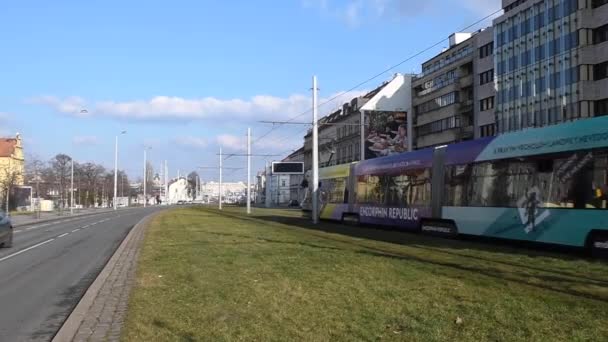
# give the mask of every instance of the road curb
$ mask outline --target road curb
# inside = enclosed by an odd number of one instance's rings
[[[145,229],[149,221],[155,216],[163,210],[150,214],[145,217],[141,220],[131,229],[97,277],[89,287],[72,312],[68,317],[52,340],[52,342],[69,342],[73,341],[81,325],[87,316],[87,314],[93,305],[101,290],[120,258],[128,244],[133,238],[139,230]]]

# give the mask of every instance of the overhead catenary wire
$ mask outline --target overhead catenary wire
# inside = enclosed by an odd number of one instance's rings
[[[443,39],[412,55],[365,80],[334,96],[324,101],[316,107],[321,107],[366,84],[387,73],[409,61],[431,50],[444,43],[450,37]],[[283,122],[273,125],[267,132],[263,134],[252,143],[255,144],[269,135],[278,128],[295,120],[307,114],[313,110],[310,108],[294,116]],[[466,30],[485,21],[490,18],[503,11],[500,9],[489,14],[469,25],[457,31],[459,32]]]

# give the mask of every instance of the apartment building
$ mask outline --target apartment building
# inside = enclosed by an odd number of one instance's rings
[[[414,125],[415,145],[417,149],[467,140],[495,134],[494,107],[495,101],[493,59],[493,39],[492,28],[470,33],[455,33],[449,37],[449,48],[422,64],[422,73],[412,80],[412,103],[414,110]]]
[[[365,153],[364,160],[388,154],[406,152],[412,144],[411,137],[411,85],[412,75],[395,74],[391,80],[384,82],[379,86],[362,96],[358,96],[343,104],[341,108],[324,117],[319,120],[319,166],[324,167],[348,163],[361,160],[362,154]],[[310,170],[312,166],[312,132],[310,129],[304,138],[304,156],[305,170]],[[368,134],[387,133],[386,136],[392,136],[392,140],[386,139],[382,149],[374,148],[373,144],[367,138]],[[400,148],[396,148],[394,142],[400,125],[406,126],[406,135]],[[361,120],[364,116],[366,140],[363,147],[361,136]],[[391,132],[388,127],[393,127]]]
[[[494,20],[495,62],[497,95],[495,104],[497,126],[499,133],[549,125],[584,118],[608,114],[608,0],[502,0],[504,14]]]

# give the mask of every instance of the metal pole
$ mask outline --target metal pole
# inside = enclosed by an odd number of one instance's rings
[[[313,145],[312,166],[313,170],[312,199],[312,212],[313,224],[318,224],[318,187],[319,183],[318,164],[318,128],[317,87],[317,80],[316,76],[313,76],[313,134],[312,141]]]
[[[9,216],[10,216],[10,209],[9,205],[10,197],[10,190],[11,184],[13,181],[14,175],[11,171],[11,174],[7,175],[11,178],[9,178],[7,184],[6,205],[6,215]],[[12,159],[9,159],[9,173],[12,169],[12,164],[11,166]]]
[[[37,173],[36,190],[38,199],[38,203],[37,218],[40,219],[41,215],[41,203],[39,189],[39,183],[40,177],[37,169]]]
[[[265,207],[270,209],[271,205],[271,188],[270,190],[271,184],[271,169],[269,165],[269,162],[266,162],[265,179]]]
[[[9,208],[10,194],[10,182],[7,186],[6,203],[6,215],[9,216],[10,216]]]
[[[74,203],[74,161],[72,157],[71,162],[71,177],[70,204],[70,214],[73,215]]]
[[[220,146],[219,159],[219,210],[222,210],[222,166],[223,159],[222,154],[222,150]]]
[[[247,155],[248,153],[247,160],[247,195],[246,193],[247,199],[246,198],[247,203],[247,214],[251,214],[251,205],[250,201],[251,195],[251,128],[248,128],[247,133]]]
[[[117,195],[118,187],[117,189],[118,177],[118,136],[116,136],[115,145],[115,161],[114,186],[114,190],[113,209],[117,211]]]
[[[143,206],[146,207],[147,203],[146,195],[147,175],[147,148],[145,148],[144,151],[144,169],[143,188],[143,202],[144,202]]]

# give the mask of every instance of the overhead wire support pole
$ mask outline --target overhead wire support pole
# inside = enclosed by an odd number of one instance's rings
[[[74,203],[74,161],[72,157],[71,159],[71,181],[70,200],[70,215],[73,215]]]
[[[251,205],[250,201],[251,197],[251,128],[248,128],[247,131],[247,188],[246,197],[247,195],[246,204],[247,208],[246,210],[248,215],[251,214]]]
[[[313,124],[312,140],[313,148],[312,159],[313,177],[312,184],[312,212],[313,224],[318,224],[318,188],[319,184],[318,155],[318,134],[317,91],[317,77],[313,76],[313,119],[312,126]]]
[[[219,157],[219,210],[222,210],[222,165],[223,161],[222,154],[222,149],[220,146]]]

